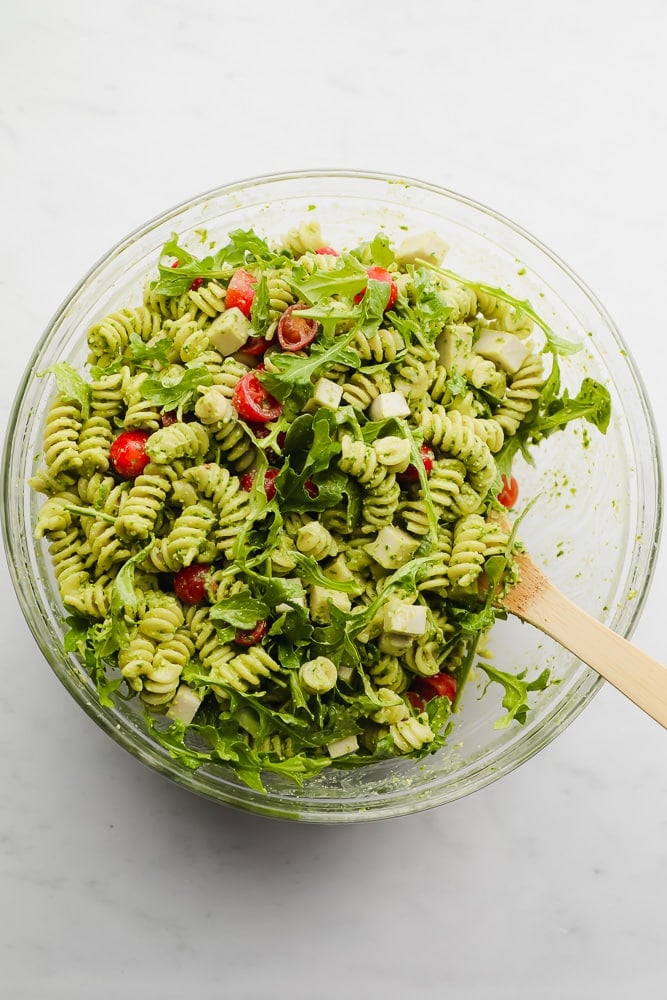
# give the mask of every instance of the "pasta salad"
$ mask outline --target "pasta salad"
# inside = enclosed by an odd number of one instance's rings
[[[399,757],[421,758],[443,746],[484,635],[499,615],[496,592],[513,581],[516,525],[506,517],[519,498],[512,460],[573,420],[586,420],[604,433],[609,420],[609,395],[602,385],[587,377],[576,396],[561,389],[559,357],[576,348],[557,338],[528,302],[453,273],[443,265],[448,247],[435,233],[410,234],[396,246],[382,233],[348,251],[327,246],[315,221],[297,225],[278,246],[250,231],[234,230],[224,245],[198,258],[174,235],[166,244],[140,302],[101,318],[88,332],[88,360],[83,374],[64,362],[49,369],[58,387],[45,422],[42,461],[29,484],[44,496],[34,535],[45,539],[67,618],[66,649],[79,657],[104,703],[140,698],[152,736],[188,768],[223,761],[248,785],[261,790],[264,771],[302,782],[327,767],[354,767]],[[531,682],[480,662],[490,679],[504,686],[505,723],[525,721],[530,691],[547,686],[548,670]]]

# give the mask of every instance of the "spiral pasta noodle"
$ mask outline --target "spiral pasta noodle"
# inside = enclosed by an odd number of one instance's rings
[[[86,377],[62,364],[51,368],[57,387],[44,420],[42,453],[30,486],[44,494],[34,530],[48,551],[77,654],[94,683],[113,678],[112,691],[142,702],[151,731],[172,752],[182,738],[188,761],[211,760],[260,788],[262,768],[302,781],[327,766],[352,766],[404,756],[419,759],[445,745],[447,714],[472,666],[476,645],[492,612],[481,582],[502,573],[514,580],[514,534],[501,512],[513,454],[526,455],[540,442],[539,418],[559,413],[552,398],[557,368],[545,392],[544,353],[557,353],[545,323],[533,330],[533,311],[501,290],[459,279],[436,263],[445,251],[431,233],[396,250],[385,232],[347,252],[329,248],[311,216],[275,245],[241,229],[210,243],[211,255],[200,261],[171,237],[160,258],[159,279],[143,285],[137,304],[99,317],[88,329]],[[165,740],[157,716],[176,722]]]

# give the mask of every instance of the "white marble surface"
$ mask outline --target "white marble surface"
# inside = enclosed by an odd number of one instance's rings
[[[0,694],[0,997],[12,998],[229,996],[240,1000],[338,998],[343,996],[499,998],[664,998],[667,865],[667,764],[665,733],[608,687],[558,741],[511,776],[463,801],[410,819],[346,828],[307,828],[256,819],[191,796],[144,769],[92,726],[51,674],[23,623],[4,565],[0,579],[4,674]],[[665,291],[667,212],[665,4],[654,2],[446,2],[305,4],[117,1],[111,4],[24,2],[5,5],[0,43],[0,192],[1,404],[3,429],[18,378],[50,314],[89,265],[136,224],[190,195],[245,176],[301,167],[357,167],[422,177],[492,205],[532,231],[572,265],[604,301],[623,332],[645,376],[660,428],[667,427]],[[636,642],[663,660],[667,553],[662,553]]]

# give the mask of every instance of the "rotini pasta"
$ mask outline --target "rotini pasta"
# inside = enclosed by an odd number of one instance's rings
[[[178,724],[170,740],[195,735],[198,748],[216,731],[210,753],[189,748],[190,759],[223,761],[246,780],[253,768],[310,776],[344,756],[352,765],[403,756],[419,758],[444,746],[447,712],[469,672],[479,634],[470,623],[488,603],[481,581],[501,569],[510,580],[515,571],[511,529],[502,517],[512,456],[539,444],[546,356],[557,352],[510,295],[452,277],[436,263],[445,243],[413,237],[396,253],[384,234],[341,255],[325,245],[319,224],[311,219],[290,229],[283,245],[271,246],[255,234],[237,231],[219,245],[215,267],[188,255],[187,276],[176,267],[143,288],[138,305],[102,316],[88,331],[90,379],[55,365],[57,390],[45,419],[41,463],[29,484],[46,495],[36,521],[35,538],[45,540],[66,613],[75,619],[76,644],[95,680],[111,675],[144,704],[149,719],[161,714]]]

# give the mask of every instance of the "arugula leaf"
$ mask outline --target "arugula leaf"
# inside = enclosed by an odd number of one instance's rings
[[[446,381],[446,386],[453,397],[465,396],[468,390],[468,383],[466,377],[455,368],[457,367],[452,367],[450,374]]]
[[[369,249],[374,264],[385,269],[395,262],[395,256],[393,248],[389,239],[384,233],[378,232],[369,245]]]
[[[531,437],[536,440],[564,427],[570,420],[583,419],[595,425],[601,433],[605,433],[608,427],[611,413],[611,399],[608,390],[598,382],[588,377],[583,379],[579,392],[575,397],[571,397],[566,389],[560,398],[549,404],[545,414],[537,417],[530,425]]]
[[[445,304],[441,296],[439,287],[429,272],[421,268],[412,270],[412,279],[406,294],[401,294],[390,316],[393,324],[401,334],[407,345],[416,340],[434,359],[438,356],[434,346],[435,340],[442,331],[451,312],[451,308]]]
[[[366,287],[368,280],[366,268],[351,254],[342,253],[337,260],[333,270],[325,271],[318,269],[308,276],[302,269],[296,268],[290,283],[301,299],[312,304],[320,303],[324,299],[334,296],[342,296],[346,298],[352,298]]]
[[[514,719],[521,724],[525,723],[530,706],[527,694],[534,691],[545,690],[550,682],[550,672],[547,667],[535,680],[529,682],[525,681],[527,670],[515,675],[501,671],[486,663],[480,662],[479,667],[488,675],[489,683],[495,682],[503,686],[505,692],[502,702],[503,707],[507,710],[505,715],[494,724],[494,729],[507,728]]]
[[[66,400],[79,403],[81,409],[81,415],[84,420],[88,418],[90,410],[91,391],[90,386],[74,368],[68,362],[59,362],[38,373],[36,377],[40,378],[52,373],[56,380],[58,391]]]
[[[266,332],[271,322],[270,309],[270,298],[268,282],[266,276],[262,276],[255,286],[250,315],[251,323],[254,331],[257,336],[263,336]]]
[[[295,568],[304,582],[317,585],[325,588],[350,594],[360,593],[358,583],[354,580],[344,581],[331,579],[323,574],[318,562],[312,557],[294,550],[290,555],[295,562]]]
[[[139,335],[130,333],[127,355],[134,363],[135,367],[141,370],[154,371],[156,363],[160,367],[166,367],[169,363],[169,353],[172,343],[168,337],[163,336],[149,344],[145,343]]]
[[[224,280],[231,278],[234,270],[249,262],[257,262],[270,266],[281,266],[293,259],[285,253],[273,251],[264,240],[255,234],[253,230],[244,231],[239,229],[230,233],[230,242],[219,250],[214,256],[209,256],[199,259],[178,242],[178,236],[175,232],[164,244],[158,266],[160,277],[152,289],[157,295],[178,296],[188,291],[196,278]],[[164,257],[177,259],[178,267],[163,262]]]
[[[117,649],[125,648],[129,642],[129,632],[125,617],[126,612],[132,616],[136,615],[138,608],[138,600],[134,585],[134,572],[136,565],[144,560],[153,546],[155,538],[151,537],[148,543],[138,552],[126,560],[121,567],[115,577],[110,591],[110,619],[111,623],[110,638]]]
[[[552,353],[564,355],[572,354],[581,350],[581,345],[558,337],[547,323],[534,309],[528,300],[520,300],[513,296],[503,289],[488,285],[484,283],[467,279],[448,269],[437,266],[427,261],[419,261],[421,265],[442,276],[474,290],[479,290],[511,305],[518,311],[527,315],[538,325],[545,335],[547,347]]]
[[[141,386],[141,395],[148,401],[169,411],[176,410],[180,412],[184,409],[201,387],[206,387],[213,384],[213,377],[204,364],[195,360],[186,364],[184,372],[177,367],[175,371],[170,368],[153,378],[146,378]]]
[[[78,654],[82,661],[85,669],[95,685],[99,700],[102,706],[113,708],[114,704],[113,696],[123,683],[123,677],[117,677],[109,680],[106,673],[107,664],[104,663],[102,656],[97,647],[95,630],[97,626],[92,626],[87,619],[76,616],[66,618],[68,629],[64,637],[64,651]]]
[[[239,629],[246,630],[253,629],[260,620],[264,620],[269,616],[270,610],[269,606],[263,602],[254,598],[248,593],[238,593],[222,600],[212,606],[209,613],[211,620],[215,621],[223,621]]]
[[[272,365],[277,368],[277,372],[261,372],[258,376],[260,380],[272,394],[282,402],[291,399],[301,408],[313,392],[312,378],[323,369],[339,362],[358,367],[361,361],[356,353],[346,350],[359,331],[369,338],[375,335],[381,323],[390,292],[390,284],[368,279],[364,269],[365,295],[356,309],[357,321],[346,333],[336,338],[328,348],[319,351],[314,344],[308,357],[301,357],[291,353],[274,353],[271,358]]]

